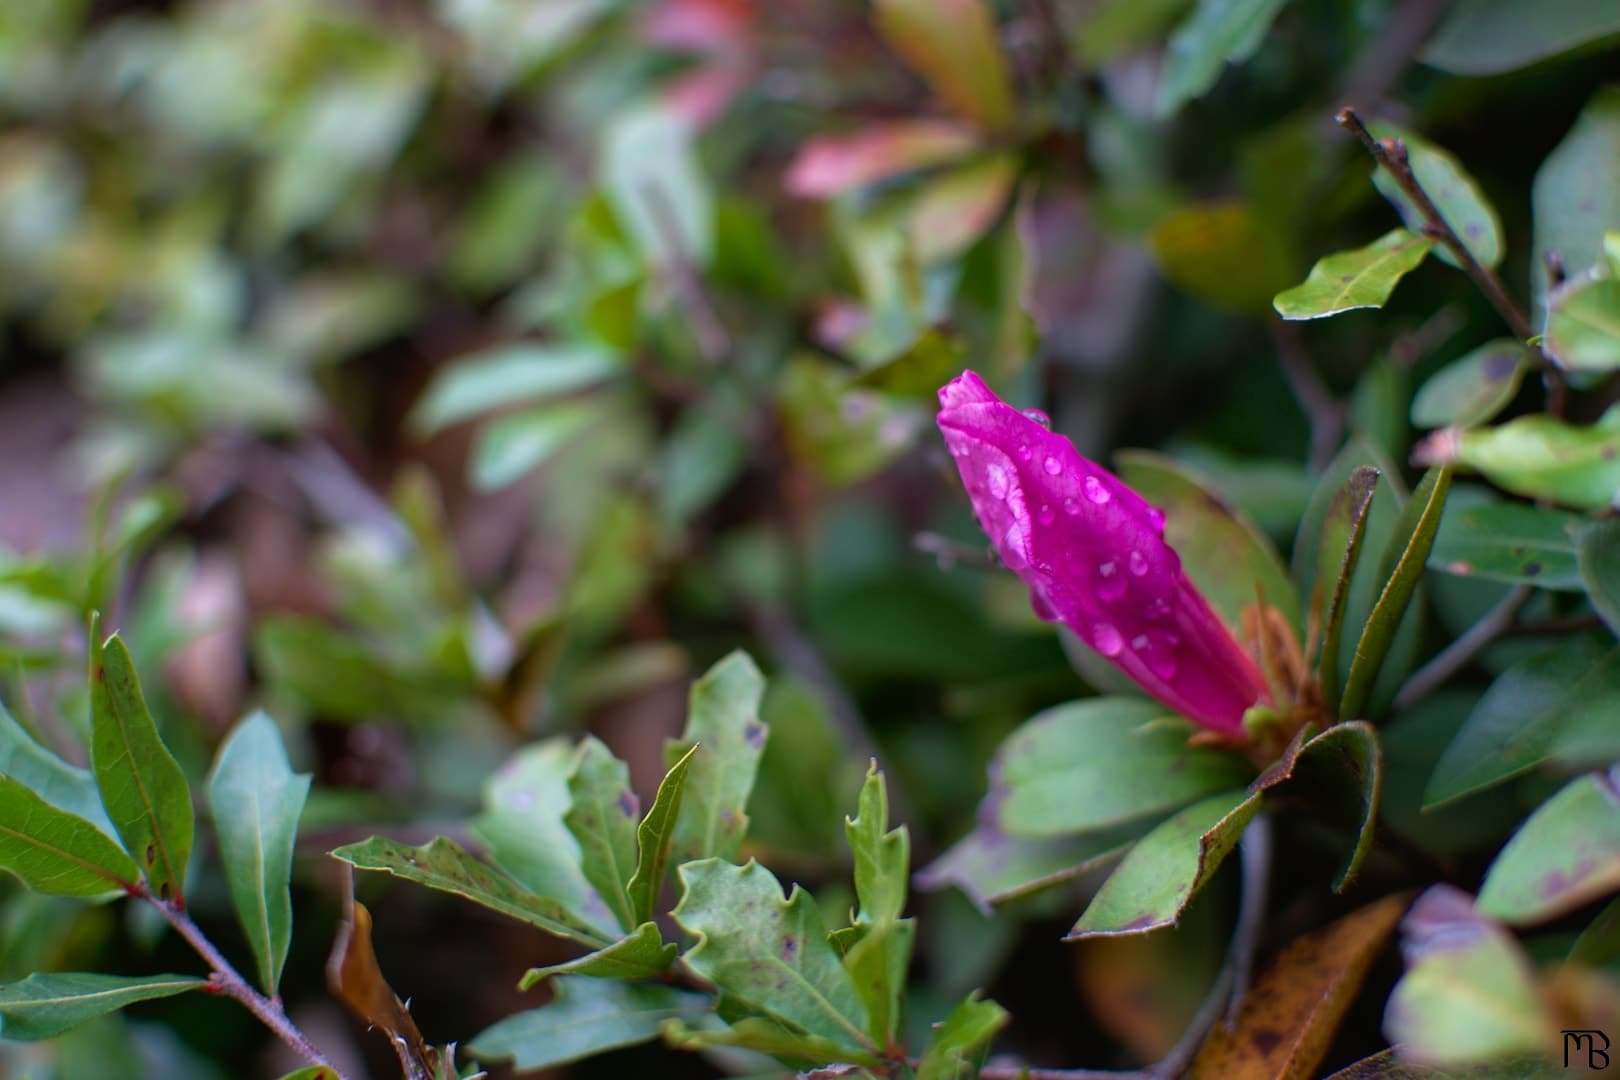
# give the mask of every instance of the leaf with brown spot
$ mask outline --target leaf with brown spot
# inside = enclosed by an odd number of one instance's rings
[[[1290,944],[1276,957],[1250,989],[1234,1027],[1217,1026],[1200,1051],[1189,1075],[1194,1078],[1218,1077],[1224,1080],[1265,1080],[1313,1076],[1332,1043],[1342,1019],[1360,991],[1369,966],[1388,941],[1411,899],[1406,895],[1388,896]]]
[[[433,1076],[432,1053],[410,1015],[382,974],[371,940],[372,920],[366,907],[354,900],[352,878],[344,875],[344,917],[340,922],[327,967],[327,980],[331,992],[356,1016],[385,1033],[399,1058],[405,1076],[414,1080]]]

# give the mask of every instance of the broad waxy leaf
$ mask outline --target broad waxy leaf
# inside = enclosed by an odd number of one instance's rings
[[[992,766],[992,796],[1000,829],[1015,837],[1048,837],[1108,827],[1178,806],[1244,782],[1251,773],[1243,759],[1211,747],[1188,747],[1189,725],[1167,715],[1163,705],[1135,698],[1107,697],[1082,700],[1048,710],[1026,723],[1003,743]]]
[[[709,1011],[707,996],[664,986],[633,984],[571,975],[555,980],[556,996],[543,1008],[511,1014],[474,1037],[466,1048],[479,1060],[508,1061],[520,1072],[561,1065],[608,1050],[645,1043],[657,1037],[663,1023],[677,1018],[696,1019]]]
[[[681,740],[666,747],[666,761],[672,766],[697,744],[699,748],[688,769],[687,793],[671,839],[671,861],[677,864],[713,856],[733,860],[739,852],[747,827],[746,807],[768,732],[758,715],[765,682],[755,663],[744,653],[734,651],[693,684],[690,694],[688,722]]]
[[[1359,994],[1369,968],[1394,931],[1407,905],[1407,897],[1396,895],[1379,900],[1289,944],[1275,957],[1246,993],[1234,1026],[1216,1025],[1187,1073],[1191,1080],[1252,1076],[1303,1080],[1320,1075],[1319,1066],[1330,1049],[1345,1016]]]
[[[1475,905],[1480,913],[1512,925],[1532,925],[1552,919],[1620,888],[1620,791],[1616,791],[1617,770],[1578,777],[1539,807],[1502,850],[1492,864]]]
[[[548,345],[522,343],[493,349],[460,359],[438,376],[414,408],[410,420],[414,429],[426,435],[494,410],[535,399],[573,393],[612,378],[624,370],[620,361],[609,351],[590,345]]]
[[[1323,701],[1337,705],[1340,653],[1350,589],[1358,563],[1368,520],[1380,475],[1375,467],[1364,465],[1356,467],[1330,504],[1322,521],[1317,557],[1316,583],[1311,606],[1323,626],[1321,654],[1316,663]]]
[[[0,774],[0,867],[13,873],[31,889],[48,894],[89,898],[129,889],[137,884],[140,874],[131,858],[92,823],[47,803],[20,781]]]
[[[1607,277],[1594,280],[1575,280],[1551,293],[1547,298],[1548,316],[1543,346],[1548,355],[1570,370],[1592,372],[1609,372],[1620,366],[1620,279]]]
[[[1453,462],[1477,471],[1502,489],[1533,498],[1541,498],[1580,509],[1599,509],[1611,505],[1620,491],[1620,408],[1611,408],[1592,426],[1572,425],[1541,414],[1525,416],[1491,428],[1438,432],[1418,452],[1437,462]]]
[[[256,959],[260,984],[266,994],[274,997],[290,944],[292,925],[290,887],[291,867],[299,819],[307,798],[311,776],[292,772],[275,721],[262,711],[253,713],[237,727],[222,747],[208,783],[208,794],[227,883],[237,915]]]
[[[1359,308],[1380,308],[1387,301],[1401,277],[1418,266],[1433,245],[1433,240],[1402,228],[1393,230],[1371,244],[1361,248],[1325,256],[1314,265],[1305,282],[1276,296],[1274,308],[1283,319],[1296,320],[1320,318]]]
[[[1443,519],[1429,558],[1429,568],[1455,575],[1562,590],[1579,590],[1582,586],[1577,566],[1576,539],[1583,522],[1578,515],[1537,508],[1520,503],[1491,501],[1472,506],[1460,506],[1455,493]]]
[[[182,901],[185,869],[191,853],[195,823],[191,792],[179,765],[162,741],[144,699],[129,651],[116,634],[94,649],[92,661],[92,770],[108,814],[128,850],[137,859],[154,895],[165,901]],[[99,637],[99,631],[92,626],[92,637]]]
[[[1013,118],[1015,103],[992,8],[985,0],[876,0],[873,6],[876,25],[890,46],[927,81],[936,94],[960,115],[989,130],[1004,128]]]
[[[1412,402],[1409,416],[1414,425],[1425,428],[1448,426],[1466,427],[1487,422],[1508,405],[1517,394],[1529,365],[1528,351],[1522,343],[1510,338],[1501,338],[1478,347],[1434,374],[1420,387]]]
[[[1239,840],[1245,827],[1259,810],[1260,800],[1239,789],[1210,796],[1184,809],[1141,838],[1104,883],[1065,940],[1074,940],[1098,935],[1139,934],[1174,924],[1197,891],[1206,883]]]
[[[1546,1047],[1552,1034],[1528,961],[1510,935],[1475,912],[1468,896],[1449,886],[1433,886],[1418,899],[1402,923],[1403,948],[1407,971],[1390,996],[1384,1018],[1385,1033],[1408,1060],[1437,1065],[1495,1062],[1518,1053],[1534,1053]]]
[[[638,854],[635,871],[625,887],[636,919],[646,920],[652,917],[667,871],[674,828],[683,802],[687,772],[698,747],[694,747],[671,766],[659,786],[652,806],[637,828]]]
[[[1229,625],[1240,626],[1242,610],[1256,603],[1262,589],[1266,603],[1282,612],[1296,629],[1303,625],[1296,591],[1272,545],[1251,521],[1235,510],[1191,472],[1166,456],[1146,451],[1122,451],[1115,455],[1120,478],[1165,514],[1165,540],[1181,555],[1184,571]]]
[[[953,886],[959,888],[985,916],[991,914],[992,906],[1008,903],[1056,886],[1120,857],[1150,825],[1134,823],[1116,828],[1090,831],[1080,835],[1043,838],[1012,837],[991,825],[981,824],[917,874],[915,880],[918,889],[932,891]]]
[[[574,960],[527,971],[518,985],[519,990],[527,990],[547,978],[568,973],[601,978],[632,979],[655,978],[669,969],[677,953],[677,946],[663,943],[659,927],[654,922],[645,922],[619,941]]]
[[[715,984],[726,996],[753,1011],[772,1017],[792,1030],[831,1041],[841,1047],[852,1061],[874,1061],[874,1045],[866,1034],[869,1016],[861,995],[827,939],[826,927],[812,898],[797,885],[786,899],[774,875],[753,860],[742,868],[714,858],[683,864],[678,871],[685,892],[673,915],[681,927],[698,938],[698,944],[686,953],[683,960],[695,973]]]
[[[1423,62],[1454,74],[1485,75],[1515,70],[1612,34],[1620,34],[1620,14],[1605,0],[1553,0],[1528,6],[1515,0],[1461,0],[1450,10],[1421,55]]]
[[[179,975],[119,976],[94,973],[33,974],[18,982],[0,985],[0,1038],[16,1041],[34,1041],[52,1038],[79,1025],[136,1002],[167,997],[208,986],[206,979]]]
[[[1187,102],[1201,96],[1214,86],[1228,62],[1237,63],[1247,59],[1259,48],[1272,21],[1287,0],[1198,0],[1197,8],[1171,35],[1155,101],[1155,112],[1161,116],[1171,115]]]
[[[1438,467],[1430,470],[1413,494],[1407,513],[1403,514],[1402,527],[1415,513],[1416,519],[1408,530],[1398,526],[1397,537],[1404,547],[1369,617],[1356,648],[1339,711],[1340,716],[1359,717],[1371,696],[1380,668],[1389,652],[1425,567],[1438,530],[1451,479],[1450,468]]]
[[[1501,225],[1496,213],[1476,184],[1453,155],[1413,133],[1389,124],[1373,123],[1369,129],[1376,138],[1397,138],[1404,144],[1413,174],[1448,224],[1479,263],[1493,269],[1500,264],[1502,253]],[[1420,234],[1426,221],[1424,214],[1414,206],[1387,171],[1379,167],[1374,171],[1373,182],[1381,194],[1395,206],[1408,230]],[[1436,256],[1449,265],[1458,266],[1457,259],[1445,245],[1435,247]]]
[[[1007,1011],[993,1001],[979,999],[976,992],[954,1007],[943,1021],[935,1025],[930,1043],[915,1070],[915,1080],[975,1080],[993,1037],[1012,1020]]]
[[[594,736],[585,737],[567,780],[572,804],[563,819],[580,846],[582,872],[615,915],[624,931],[638,925],[626,887],[636,863],[638,801],[629,788],[628,767]]]
[[[1612,632],[1620,637],[1620,521],[1608,519],[1589,524],[1575,534],[1575,543],[1579,583],[1584,587],[1595,610]]]
[[[458,895],[488,908],[561,937],[577,941],[594,949],[612,943],[601,932],[576,920],[555,898],[534,894],[500,869],[481,863],[449,839],[441,837],[415,848],[376,835],[366,840],[332,850],[331,855],[359,869],[382,871],[433,889]]]
[[[1620,756],[1620,735],[1612,720],[1620,709],[1620,645],[1581,635],[1511,667],[1493,683],[1438,762],[1425,794],[1425,807],[1432,807],[1503,782],[1553,759],[1570,764],[1607,762]]]
[[[1620,162],[1620,87],[1605,87],[1594,94],[1568,133],[1538,167],[1532,191],[1534,227],[1534,267],[1545,267],[1548,253],[1556,253],[1568,277],[1576,278],[1604,262],[1603,237],[1606,231],[1620,230],[1620,187],[1613,183],[1616,162]],[[1549,6],[1525,10],[1519,21],[1539,23]],[[1546,287],[1545,274],[1531,274],[1539,301]],[[1605,16],[1613,22],[1616,14],[1609,8]],[[1595,6],[1603,7],[1603,0],[1594,0]],[[1562,5],[1576,0],[1560,0]]]
[[[109,838],[116,838],[116,831],[107,817],[90,771],[72,766],[38,743],[0,703],[0,775],[17,780],[49,804],[92,823]]]

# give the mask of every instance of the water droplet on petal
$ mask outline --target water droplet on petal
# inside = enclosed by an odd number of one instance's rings
[[[1125,593],[1127,586],[1123,575],[1115,562],[1109,561],[1098,566],[1096,572],[1096,593],[1103,601],[1111,603],[1120,599]]]
[[[990,496],[997,499],[1006,499],[1009,489],[1009,479],[1006,469],[997,464],[989,464],[986,470],[987,485]]]
[[[1101,622],[1094,625],[1092,629],[1092,647],[1106,657],[1115,657],[1123,650],[1124,642],[1121,634],[1112,624]]]
[[[1100,505],[1108,503],[1111,498],[1111,494],[1096,475],[1088,475],[1083,482],[1083,493],[1094,503]]]
[[[1149,630],[1132,639],[1131,646],[1140,656],[1154,674],[1162,679],[1168,680],[1174,677],[1178,667],[1176,653],[1181,639],[1169,631]]]
[[[1028,462],[1032,457],[1032,452],[1030,448],[1027,444],[1021,444],[1017,449],[1017,455],[1021,461]]]
[[[1041,525],[1050,525],[1055,517],[1055,513],[1049,504],[1042,504],[1037,513],[1037,519]]]
[[[1171,606],[1170,601],[1163,596],[1154,598],[1147,603],[1144,610],[1147,618],[1154,621],[1162,620],[1170,614]]]
[[[1165,524],[1165,515],[1158,508],[1149,506],[1147,513],[1148,519],[1150,525],[1154,530],[1162,535]]]
[[[1062,470],[1062,465],[1056,456],[1047,456],[1044,461],[1043,466],[1045,472],[1052,476],[1056,476],[1060,474]]]
[[[1026,529],[1016,521],[1004,534],[1000,552],[1007,567],[1015,572],[1028,567],[1028,558],[1026,546],[1027,540]]]
[[[1140,551],[1131,551],[1128,557],[1127,564],[1132,575],[1139,577],[1145,576],[1148,572],[1149,568],[1148,562],[1144,554]]]
[[[956,443],[951,446],[951,452],[955,457],[962,458],[967,456],[969,452],[968,447],[964,444],[960,443]]]
[[[1080,509],[1078,502],[1073,497],[1064,499],[1063,508],[1066,514],[1073,516],[1078,514]]]
[[[1039,409],[1032,408],[1023,410],[1023,415],[1032,421],[1049,430],[1051,429],[1051,419],[1047,413]]]

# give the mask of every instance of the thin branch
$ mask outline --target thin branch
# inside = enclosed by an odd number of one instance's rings
[[[1298,328],[1290,323],[1274,320],[1271,325],[1278,361],[1296,400],[1309,421],[1311,438],[1310,463],[1313,470],[1321,470],[1328,464],[1337,448],[1344,429],[1346,407],[1337,400],[1316,371],[1304,349]]]
[[[327,1068],[341,1080],[344,1075],[307,1038],[288,1018],[278,1001],[267,998],[254,989],[228,962],[185,911],[170,903],[147,897],[170,924],[212,968],[210,985],[220,992],[238,1001],[302,1058],[311,1064]]]
[[[957,541],[940,533],[929,531],[919,531],[912,537],[912,546],[916,551],[934,556],[938,567],[942,571],[952,570],[959,564],[973,566],[990,566],[994,564],[992,558],[983,548]]]
[[[1475,624],[1416,672],[1398,692],[1393,703],[1395,710],[1408,708],[1420,701],[1464,667],[1482,650],[1512,626],[1520,610],[1532,594],[1531,586],[1519,585],[1512,590]]]
[[[1338,98],[1370,104],[1383,100],[1430,36],[1448,6],[1446,0],[1406,0],[1393,6],[1389,18],[1357,56],[1343,80]]]

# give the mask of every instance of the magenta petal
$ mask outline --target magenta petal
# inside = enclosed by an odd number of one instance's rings
[[[1043,618],[1061,622],[1164,705],[1214,731],[1241,736],[1244,711],[1270,698],[1259,670],[1182,571],[1179,557],[1163,538],[1164,515],[1108,471],[1082,457],[1070,441],[998,398],[976,373],[968,371],[941,389],[938,423],[959,470],[979,520],[1004,563],[1030,587],[1034,609]]]

